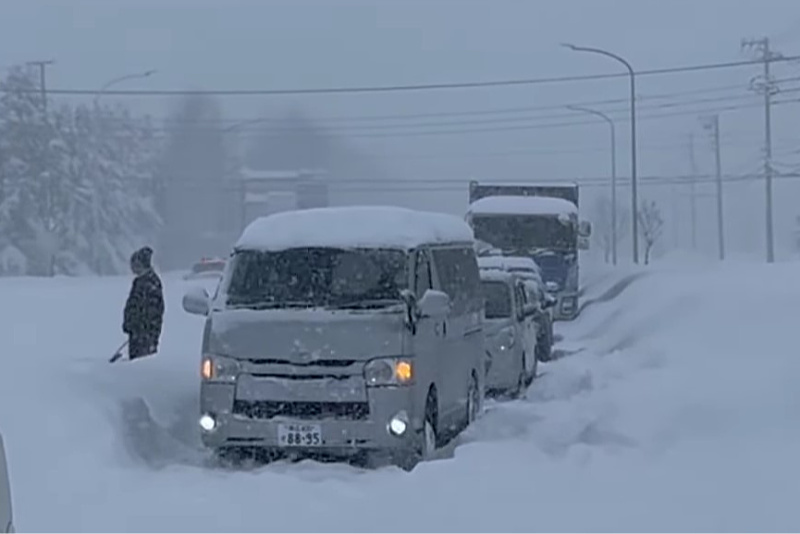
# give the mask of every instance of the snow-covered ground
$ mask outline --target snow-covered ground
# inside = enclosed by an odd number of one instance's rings
[[[421,465],[410,474],[389,466],[372,472],[338,464],[281,463],[243,472],[208,468],[195,428],[201,319],[184,314],[179,303],[186,283],[167,276],[167,314],[161,355],[149,361],[109,365],[105,362],[120,341],[120,308],[128,288],[128,279],[0,280],[0,336],[3,340],[0,423],[8,448],[17,527],[21,531],[533,531],[800,531],[800,460],[800,314],[799,263],[770,266],[738,265],[722,268],[705,265],[657,267],[640,276],[629,269],[587,277],[586,308],[576,323],[559,325],[565,357],[546,366],[523,402],[490,403],[481,421],[461,439],[450,458]]]

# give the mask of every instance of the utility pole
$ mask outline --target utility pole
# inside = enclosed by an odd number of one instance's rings
[[[723,191],[721,165],[719,122],[719,115],[715,114],[705,120],[704,125],[704,129],[711,131],[715,156],[715,174],[717,209],[718,245],[719,259],[724,261],[725,257],[724,222],[723,213]]]
[[[680,197],[677,186],[673,184],[671,187],[671,200],[672,222],[673,244],[673,248],[677,250],[680,246],[680,220],[679,197]]]
[[[51,65],[56,62],[53,60],[46,60],[42,61],[30,61],[26,64],[30,66],[35,66],[39,68],[40,86],[41,98],[42,106],[42,110],[46,112],[47,110],[46,81],[46,67]]]
[[[688,145],[690,166],[690,214],[691,236],[691,246],[693,251],[697,250],[697,223],[696,180],[697,169],[696,164],[694,139],[694,135],[692,132],[689,137],[689,141]]]
[[[775,260],[774,247],[773,209],[773,182],[771,126],[771,97],[778,92],[778,88],[770,73],[770,64],[772,60],[780,59],[782,54],[771,51],[769,37],[759,39],[748,39],[742,40],[741,47],[745,49],[755,50],[763,64],[763,73],[761,79],[755,78],[751,80],[751,88],[757,92],[763,93],[764,97],[765,127],[765,156],[764,163],[766,206],[766,244],[767,262],[772,264]]]

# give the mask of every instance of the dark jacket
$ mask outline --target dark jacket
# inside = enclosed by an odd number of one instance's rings
[[[157,353],[163,323],[164,305],[163,293],[161,280],[151,268],[134,279],[124,312],[123,331],[129,335],[129,357],[132,359]]]

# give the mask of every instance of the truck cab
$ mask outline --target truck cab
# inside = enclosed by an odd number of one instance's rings
[[[543,279],[558,301],[553,311],[555,319],[572,320],[578,313],[579,251],[587,247],[592,225],[579,219],[577,184],[555,185],[491,185],[474,182],[470,186],[470,205],[467,211],[467,221],[473,229],[476,239],[489,245],[506,256],[520,256],[532,258],[541,268]]]

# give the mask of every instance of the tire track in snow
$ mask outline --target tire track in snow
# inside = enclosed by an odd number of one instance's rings
[[[594,306],[600,303],[607,303],[617,298],[635,282],[640,279],[650,274],[646,272],[638,272],[624,277],[607,290],[597,297],[583,301],[579,309],[579,313],[582,313],[586,308]]]

